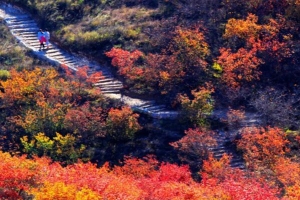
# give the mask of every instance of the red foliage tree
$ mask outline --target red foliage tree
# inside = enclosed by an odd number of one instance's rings
[[[221,55],[219,56],[217,61],[221,66],[223,69],[222,79],[229,87],[234,88],[240,88],[243,83],[248,82],[259,79],[259,77],[261,73],[259,69],[258,66],[264,62],[261,59],[256,56],[257,50],[255,49],[248,50],[243,48],[240,48],[236,53],[232,53],[230,49],[221,48],[220,51]]]
[[[68,110],[65,116],[64,121],[65,126],[76,134],[81,135],[82,139],[91,141],[97,136],[101,136],[101,137],[105,136],[105,129],[104,131],[105,123],[105,114],[104,110],[100,107],[93,106],[88,102],[76,108],[72,108]]]
[[[112,48],[111,50],[105,53],[105,55],[112,59],[111,64],[116,67],[118,68],[118,70],[119,74],[128,78],[132,80],[136,79],[143,74],[143,68],[139,68],[137,64],[138,59],[144,56],[143,53],[137,50],[131,52],[117,48]]]
[[[210,150],[209,149],[217,144],[215,139],[213,137],[215,132],[204,130],[197,128],[194,129],[190,129],[186,131],[185,132],[186,135],[181,139],[178,141],[169,144],[172,146],[176,149],[179,150],[179,158],[183,161],[188,163],[194,166],[199,166],[202,160],[208,156]]]

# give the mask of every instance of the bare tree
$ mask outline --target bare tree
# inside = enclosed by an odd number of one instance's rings
[[[278,126],[283,128],[298,129],[300,124],[297,119],[299,116],[299,108],[300,96],[294,93],[292,94],[289,92],[281,90],[278,90],[274,88],[266,88],[266,89],[258,92],[256,97],[251,99],[250,103],[257,111],[261,116],[262,122],[266,125]]]

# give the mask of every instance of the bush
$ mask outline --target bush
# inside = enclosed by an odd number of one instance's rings
[[[2,81],[6,81],[10,76],[10,72],[6,70],[0,70],[0,78]]]
[[[108,117],[106,123],[108,135],[109,136],[114,140],[124,140],[133,139],[135,135],[136,132],[141,129],[141,127],[138,122],[137,119],[139,115],[138,114],[134,114],[132,110],[128,107],[124,107],[120,109],[111,109],[108,114]]]

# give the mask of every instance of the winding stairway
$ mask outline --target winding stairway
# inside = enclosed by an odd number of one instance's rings
[[[124,84],[115,78],[107,67],[98,64],[90,61],[80,56],[72,54],[62,50],[54,44],[50,44],[50,48],[45,50],[39,51],[39,43],[37,37],[37,33],[39,29],[37,24],[30,15],[24,12],[20,9],[9,4],[1,3],[0,1],[0,18],[3,18],[11,33],[16,37],[19,42],[27,48],[32,50],[32,52],[40,58],[51,62],[56,65],[61,65],[63,64],[76,71],[79,67],[88,66],[89,68],[88,74],[97,71],[101,71],[102,75],[95,85],[100,88],[102,92],[106,97],[119,100],[130,107],[137,112],[144,113],[158,119],[169,118],[176,118],[178,114],[176,111],[168,111],[164,105],[159,105],[154,101],[132,98],[121,93],[121,90]]]
[[[225,132],[226,131],[221,131],[217,132],[214,138],[216,139],[217,143],[218,144],[214,147],[210,148],[210,151],[214,153],[213,154],[215,158],[220,159],[223,155],[225,153],[232,156],[230,164],[232,168],[233,167],[238,168],[243,170],[246,168],[244,158],[243,160],[242,153],[237,151],[236,146],[237,138],[240,137],[241,131],[244,128],[249,128],[259,126],[261,123],[260,119],[259,121],[260,116],[254,113],[246,113],[244,119],[240,121],[238,125],[234,128]],[[220,113],[214,113],[213,115],[217,118],[226,120],[226,116],[224,116],[225,111],[224,113],[224,111]]]
[[[119,100],[125,104],[130,106],[135,111],[149,115],[157,119],[176,118],[179,112],[167,110],[164,105],[159,105],[154,101],[144,100],[130,97],[122,94],[121,90],[123,87],[123,83],[113,77],[113,76],[109,69],[94,62],[88,60],[80,56],[68,53],[50,42],[50,49],[39,51],[39,43],[37,39],[37,33],[39,29],[37,24],[30,15],[24,12],[19,8],[0,2],[0,18],[4,19],[12,34],[16,37],[20,44],[31,50],[37,56],[41,59],[44,59],[51,62],[56,65],[61,65],[63,64],[76,71],[79,67],[88,66],[89,68],[89,73],[100,71],[102,72],[102,76],[95,85],[98,86],[106,97]],[[220,158],[225,152],[233,155],[231,163],[232,167],[236,167],[244,169],[245,167],[242,157],[229,146],[233,143],[232,137],[229,137],[222,132],[219,132],[216,137],[218,145],[211,150],[216,158]]]

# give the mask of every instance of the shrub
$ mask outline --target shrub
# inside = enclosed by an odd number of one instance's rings
[[[6,70],[0,70],[0,78],[2,81],[6,81],[10,76],[10,72]]]
[[[208,88],[202,87],[197,90],[192,90],[193,99],[190,99],[188,96],[184,95],[179,95],[179,100],[181,103],[181,107],[183,112],[182,116],[190,122],[194,124],[195,125],[202,127],[207,125],[207,123],[206,119],[211,113],[213,109],[214,103],[212,96],[213,88]]]
[[[106,123],[108,135],[113,139],[116,140],[126,140],[134,138],[135,133],[139,130],[141,129],[141,127],[138,122],[138,120],[137,120],[139,116],[138,114],[134,114],[132,110],[128,107],[123,107],[120,109],[111,109],[108,114],[108,117]]]

